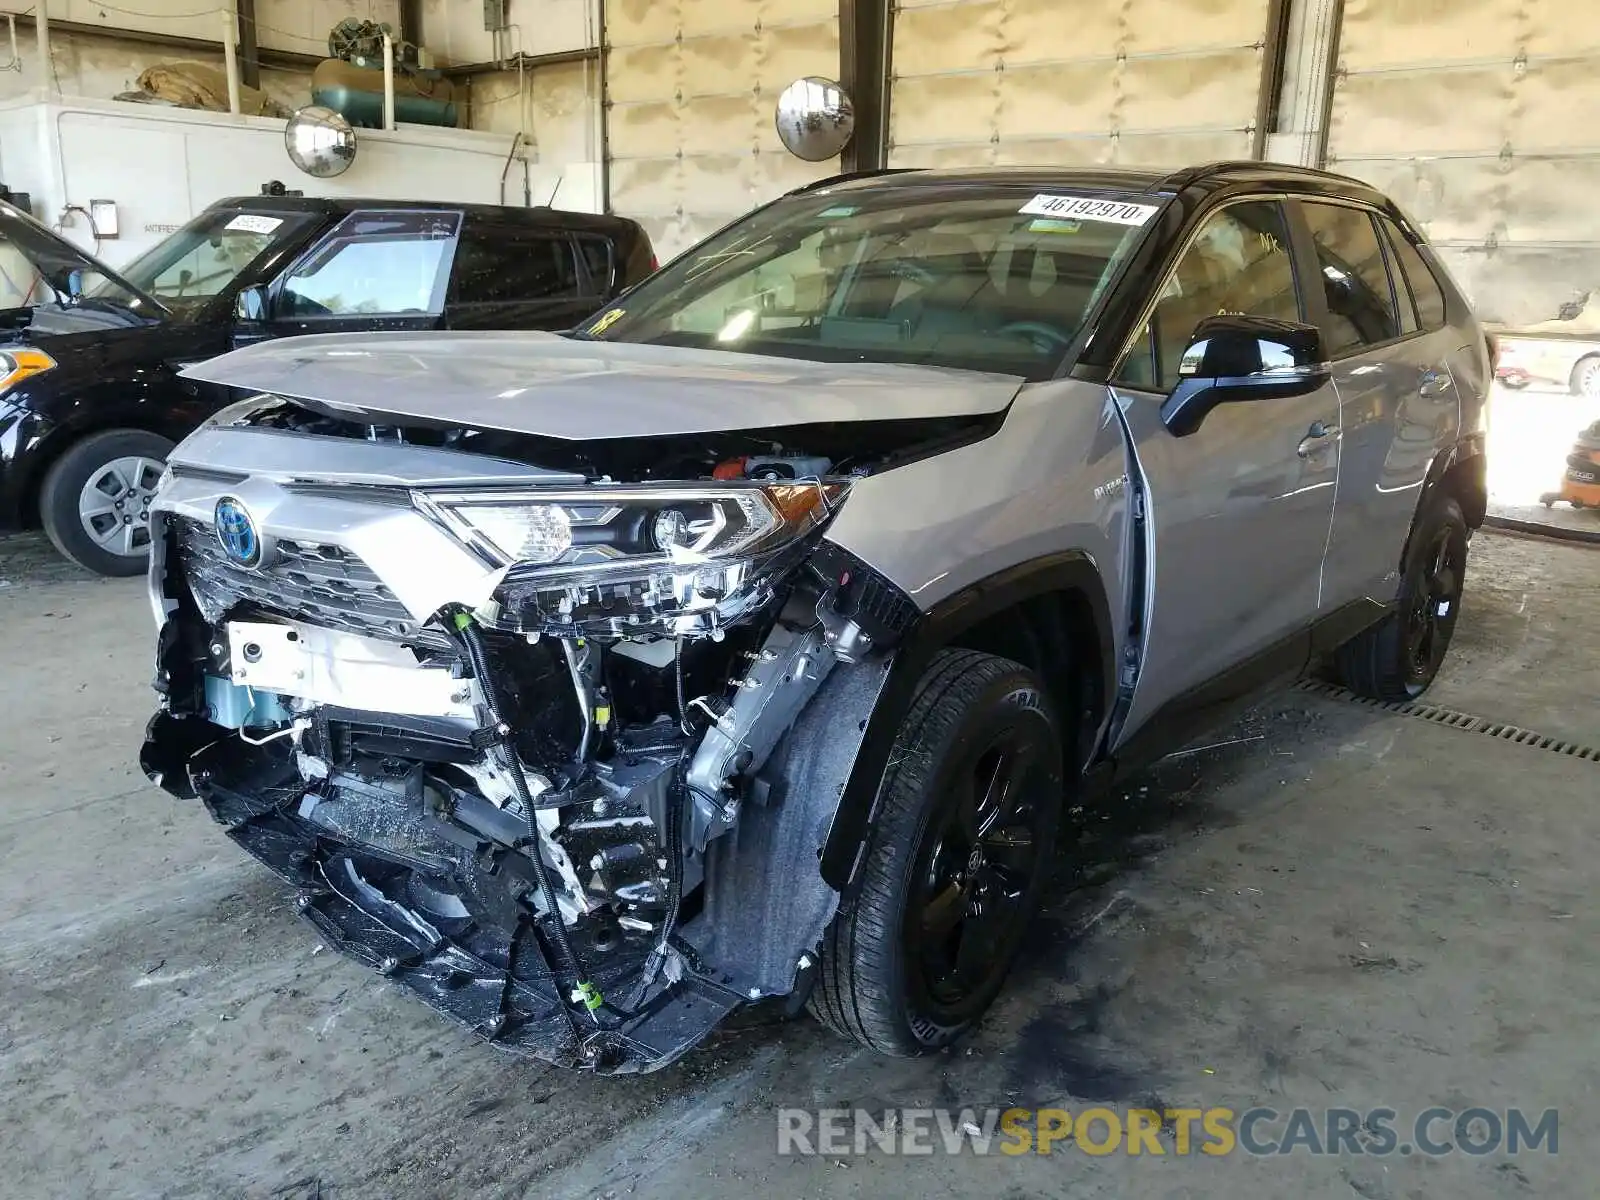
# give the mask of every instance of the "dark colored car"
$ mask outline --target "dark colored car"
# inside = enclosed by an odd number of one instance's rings
[[[627,219],[554,210],[374,200],[264,196],[223,199],[117,273],[14,208],[0,205],[0,530],[43,526],[60,552],[89,569],[108,575],[138,574],[148,558],[148,506],[170,447],[235,395],[179,376],[183,367],[255,341],[300,334],[374,330],[563,329],[571,326],[655,269],[646,232]]]

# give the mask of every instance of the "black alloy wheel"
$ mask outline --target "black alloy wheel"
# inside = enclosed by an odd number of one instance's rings
[[[1444,662],[1456,626],[1463,598],[1468,554],[1468,529],[1458,500],[1447,492],[1440,491],[1425,499],[1406,550],[1399,592],[1387,617],[1340,647],[1334,659],[1339,680],[1356,694],[1381,701],[1402,702],[1416,699],[1430,686]]]
[[[809,1010],[833,1030],[881,1053],[907,1057],[946,1045],[969,1029],[995,999],[1020,948],[1049,870],[1066,793],[1065,736],[1036,674],[1013,661],[969,650],[943,650],[935,655],[920,679],[890,755],[858,881],[826,932]]]
[[[926,831],[912,878],[920,880],[920,891],[908,909],[905,936],[911,952],[912,998],[920,1013],[939,1026],[968,1020],[972,999],[992,993],[1009,965],[1013,931],[1025,921],[1041,847],[1051,833],[1048,809],[1060,803],[1059,789],[1045,759],[1055,751],[1041,722],[1024,721],[1002,726],[992,737],[962,753],[947,784],[951,794],[936,823]]]
[[[1451,640],[1462,596],[1465,570],[1465,540],[1458,541],[1455,530],[1447,523],[1436,529],[1420,557],[1420,575],[1410,599],[1406,620],[1405,644],[1408,656],[1408,686],[1418,694],[1427,687],[1437,673]]]

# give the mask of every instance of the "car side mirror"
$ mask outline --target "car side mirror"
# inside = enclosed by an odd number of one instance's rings
[[[236,298],[235,312],[238,323],[248,325],[262,324],[266,319],[266,296],[265,289],[259,286],[252,286],[241,289]]]
[[[1162,421],[1173,435],[1181,437],[1195,432],[1212,409],[1224,403],[1297,397],[1314,392],[1328,382],[1331,372],[1323,354],[1320,332],[1316,326],[1261,317],[1222,314],[1201,320],[1182,356],[1178,370],[1179,381],[1161,408]]]

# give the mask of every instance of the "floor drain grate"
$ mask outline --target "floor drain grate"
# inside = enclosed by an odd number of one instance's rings
[[[1600,748],[1567,741],[1513,725],[1429,704],[1375,700],[1360,696],[1344,688],[1320,680],[1306,680],[1297,684],[1297,690],[1369,708],[1392,712],[1467,732],[1483,734],[1505,741],[1586,761],[1600,763]]]

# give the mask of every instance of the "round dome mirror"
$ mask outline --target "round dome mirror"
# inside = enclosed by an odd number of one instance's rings
[[[805,77],[789,85],[779,96],[776,108],[776,128],[780,139],[790,152],[805,161],[822,161],[838,155],[853,134],[855,119],[852,102],[839,83],[822,77]]]
[[[354,130],[346,118],[332,109],[321,106],[308,106],[298,110],[290,117],[285,130],[285,144],[289,157],[300,170],[315,177],[326,178],[339,175],[349,168],[356,154],[356,138]]]

